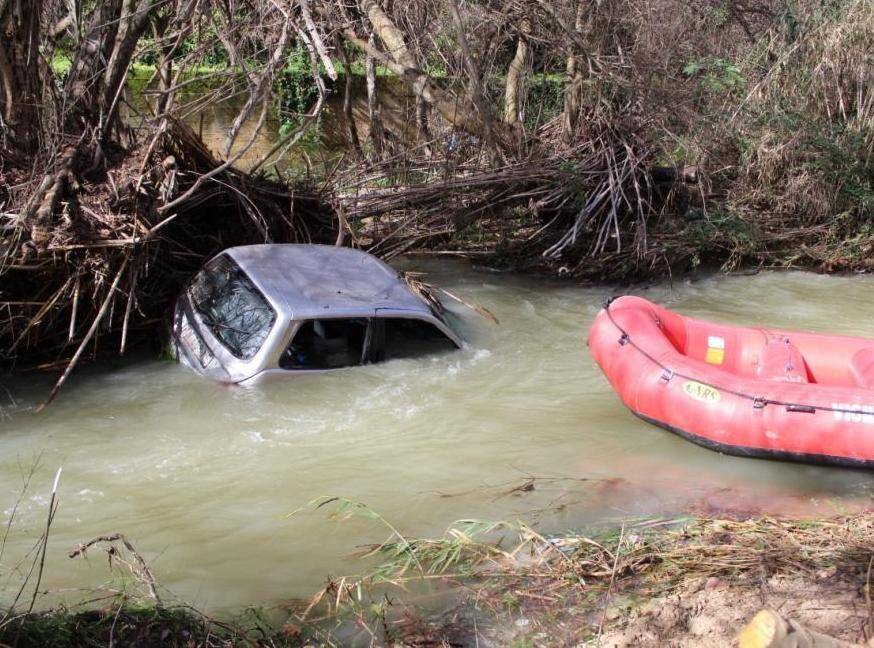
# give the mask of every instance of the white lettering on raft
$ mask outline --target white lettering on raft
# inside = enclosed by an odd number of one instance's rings
[[[833,413],[835,420],[874,425],[874,406],[868,405],[858,405],[843,403],[832,403]]]

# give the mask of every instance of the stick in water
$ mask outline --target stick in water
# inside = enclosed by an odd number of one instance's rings
[[[54,479],[45,530],[42,542],[39,567],[31,601],[27,612],[28,616],[33,610],[38,594],[44,570],[47,548],[51,526],[56,509],[56,499],[58,486],[62,471],[62,467],[59,467]]]
[[[120,268],[116,275],[105,299],[97,315],[93,321],[85,337],[60,378],[55,384],[45,401],[38,406],[35,411],[38,413],[42,411],[51,403],[79,360],[87,345],[95,333],[102,319],[106,312],[130,258],[130,251],[124,259]]]

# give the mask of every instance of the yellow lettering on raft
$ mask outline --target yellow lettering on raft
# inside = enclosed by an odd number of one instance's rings
[[[708,403],[718,403],[721,399],[721,395],[719,391],[711,387],[696,381],[686,381],[683,386],[683,391],[690,397],[696,400]]]

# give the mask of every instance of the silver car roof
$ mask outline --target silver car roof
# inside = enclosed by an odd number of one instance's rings
[[[431,309],[411,291],[398,272],[372,255],[351,248],[309,244],[264,244],[230,248],[225,251],[246,273],[276,309],[286,318],[294,320],[327,317],[372,316],[377,309],[412,311],[428,319],[435,319]]]

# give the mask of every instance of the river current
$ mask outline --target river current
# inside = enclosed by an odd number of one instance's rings
[[[721,456],[640,421],[624,408],[588,355],[585,342],[588,327],[610,289],[492,273],[455,261],[411,262],[433,281],[490,309],[501,322],[498,326],[462,308],[453,308],[466,343],[461,351],[315,375],[299,375],[258,388],[225,387],[199,378],[184,367],[146,357],[78,370],[55,402],[41,415],[32,411],[51,385],[48,377],[26,376],[0,380],[0,520],[5,527],[21,489],[23,475],[36,463],[34,477],[19,506],[0,560],[0,599],[14,594],[21,577],[13,568],[32,548],[43,527],[56,469],[63,466],[42,587],[54,590],[95,586],[113,580],[102,557],[71,561],[66,554],[78,543],[104,533],[123,532],[150,563],[158,583],[178,597],[211,611],[312,595],[330,576],[356,572],[363,566],[347,556],[363,543],[384,541],[388,530],[376,521],[359,518],[338,522],[305,506],[320,496],[341,496],[362,502],[409,536],[439,535],[456,519],[527,520],[544,530],[586,527],[629,518],[674,516],[687,511],[739,510],[797,514],[827,512],[868,503],[871,477],[863,472]],[[714,276],[632,290],[686,314],[728,322],[874,336],[874,278],[767,272],[751,277]]]

